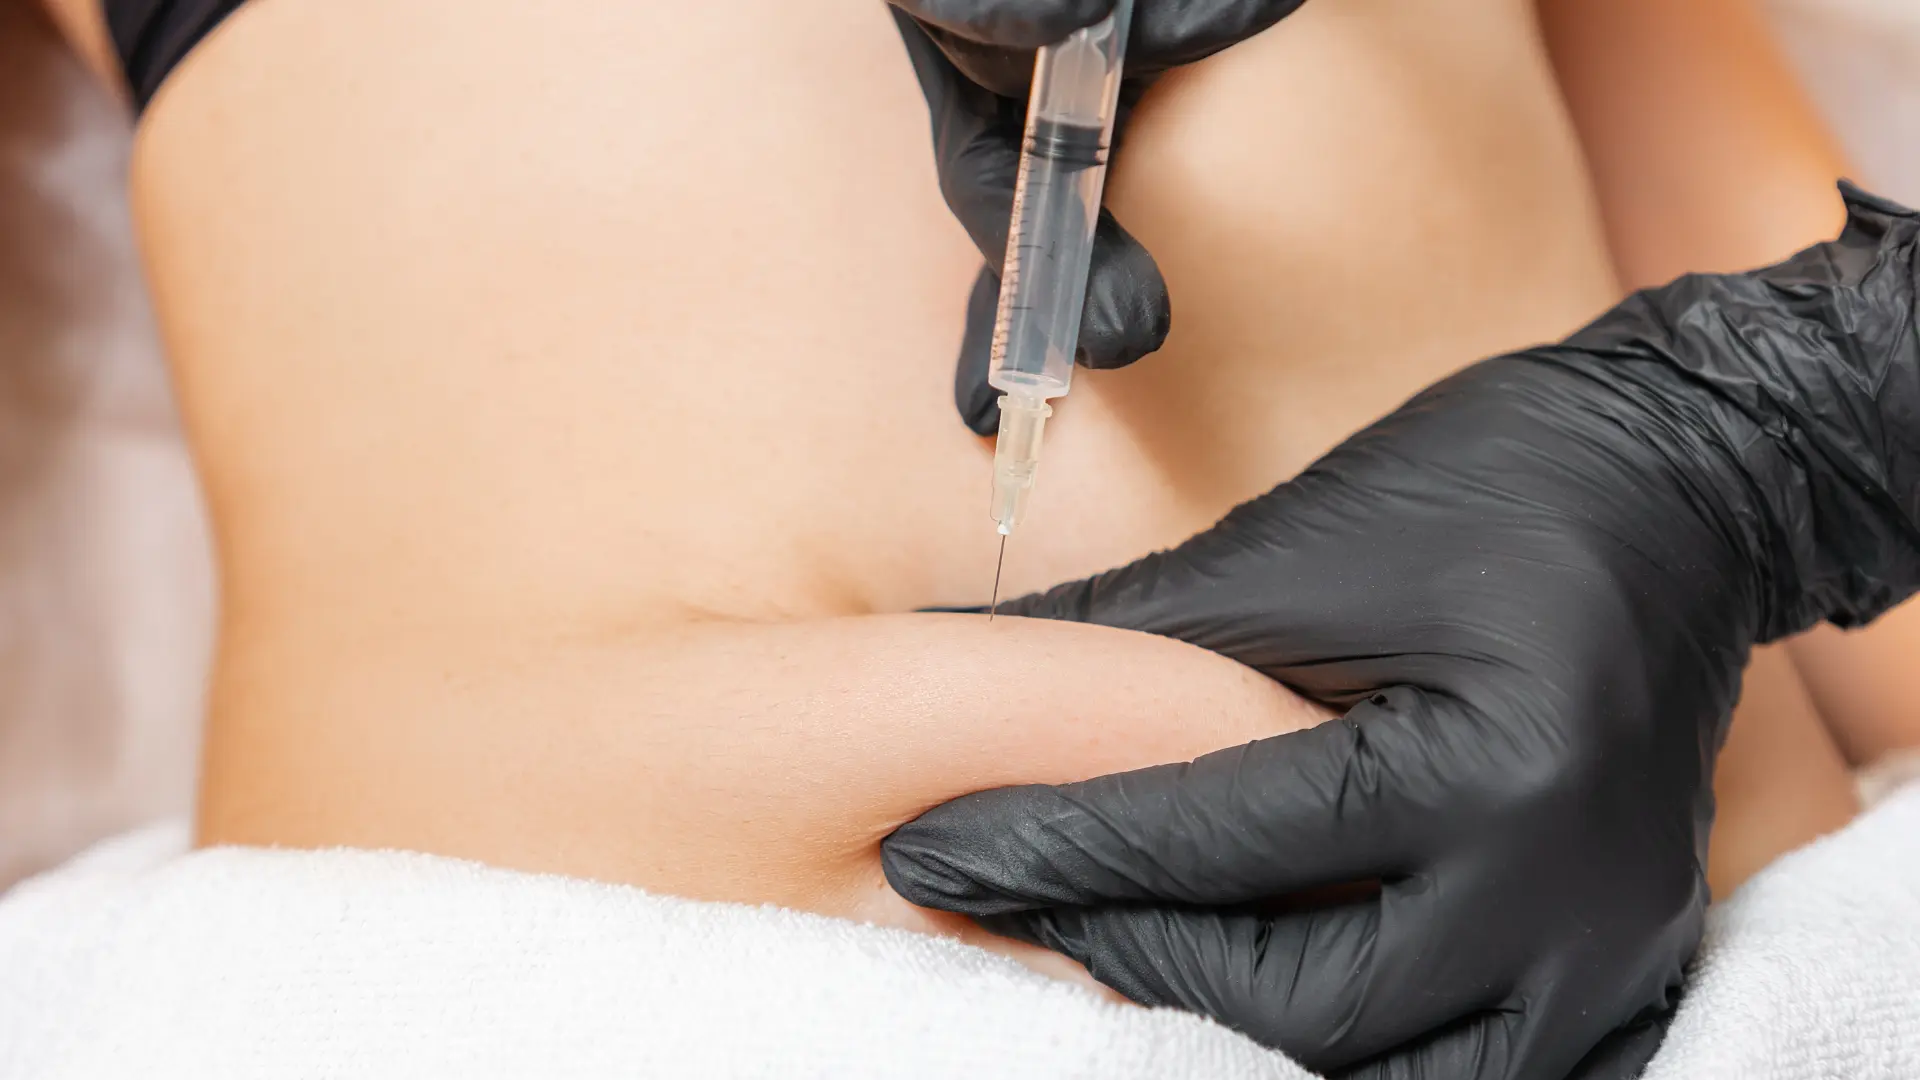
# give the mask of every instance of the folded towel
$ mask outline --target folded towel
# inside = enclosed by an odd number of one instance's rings
[[[1913,1080],[1920,1077],[1920,785],[1909,785],[1885,798],[1847,828],[1778,860],[1710,912],[1705,943],[1690,978],[1681,1010],[1645,1080]]]
[[[0,898],[0,1078],[406,1076],[900,1077],[1307,1078],[1305,1070],[1215,1024],[1176,1012],[1118,1006],[961,944],[784,910],[678,901],[627,889],[398,852],[185,851],[186,831],[176,824],[122,837]],[[1653,1078],[1920,1078],[1920,789],[1907,789],[1838,834],[1780,861],[1712,914],[1708,942]]]
[[[305,853],[226,849],[185,853],[186,830],[172,825],[114,840],[0,898],[0,1076],[8,1080],[113,1077],[536,1077],[895,1078],[974,1080],[991,1077],[1304,1079],[1305,1071],[1216,1024],[1176,1012],[1117,1005],[960,943],[772,908],[690,902],[559,877],[526,875],[417,854],[336,851]]]

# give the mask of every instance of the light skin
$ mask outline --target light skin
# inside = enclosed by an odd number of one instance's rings
[[[877,841],[932,804],[971,790],[1170,762],[1308,724],[1325,714],[1225,659],[1161,639],[1091,627],[901,612],[985,598],[996,544],[984,512],[989,448],[963,431],[950,406],[952,352],[977,256],[937,198],[922,107],[886,13],[876,3],[648,5],[592,0],[553,14],[472,0],[259,0],[236,15],[177,71],[141,124],[132,181],[148,275],[218,537],[223,605],[199,822],[200,842],[414,848],[713,899],[765,902],[983,940],[962,923],[906,906],[880,880]],[[1313,4],[1276,31],[1163,81],[1137,114],[1109,201],[1160,261],[1176,302],[1166,350],[1125,373],[1082,373],[1053,427],[1032,517],[1008,550],[1013,593],[1099,570],[1191,535],[1436,378],[1481,356],[1566,334],[1619,297],[1621,207],[1588,174],[1578,93],[1563,100],[1528,4],[1348,0]],[[1725,814],[1714,844],[1772,855],[1836,824],[1829,808],[1754,825]],[[1803,700],[1782,693],[1779,730],[1826,739]],[[1768,789],[1807,762],[1762,754],[1749,782]],[[1837,759],[1808,782],[1823,793],[1847,790]]]
[[[1327,714],[1245,668],[1193,646],[1125,631],[1021,619],[899,614],[781,625],[718,621],[677,629],[671,635],[584,637],[498,647],[485,665],[464,649],[446,661],[460,676],[422,685],[411,657],[392,665],[359,663],[353,679],[317,683],[301,698],[310,720],[298,741],[285,738],[280,718],[256,732],[242,709],[209,764],[220,773],[265,772],[275,784],[226,784],[210,797],[202,825],[222,842],[421,849],[520,868],[636,883],[673,895],[786,906],[982,941],[966,920],[910,906],[887,887],[875,868],[876,845],[898,824],[949,798],[1008,783],[1053,783],[1177,760],[1310,725]]]

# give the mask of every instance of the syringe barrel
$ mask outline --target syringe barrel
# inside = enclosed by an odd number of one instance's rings
[[[1132,0],[1121,0],[1108,18],[1038,51],[998,302],[989,383],[1000,390],[1044,399],[1066,394],[1071,380],[1118,99]]]

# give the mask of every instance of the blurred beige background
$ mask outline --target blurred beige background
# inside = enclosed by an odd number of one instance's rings
[[[96,839],[151,818],[182,812],[190,805],[202,676],[211,645],[212,585],[204,531],[138,277],[122,185],[129,131],[125,108],[86,78],[29,0],[0,0],[0,888]],[[1859,167],[1860,179],[1882,193],[1920,206],[1920,0],[1768,0],[1783,41]]]
[[[123,190],[128,138],[127,112],[70,58],[31,0],[0,0],[0,888],[103,835],[188,806],[191,794],[202,671],[209,655],[212,587],[205,535],[137,272]]]

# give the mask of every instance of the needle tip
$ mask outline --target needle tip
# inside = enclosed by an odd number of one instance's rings
[[[1000,539],[999,551],[996,563],[996,567],[989,613],[989,622],[991,622],[997,612],[997,600],[1004,560],[1005,550],[1008,531],[1002,528]]]

